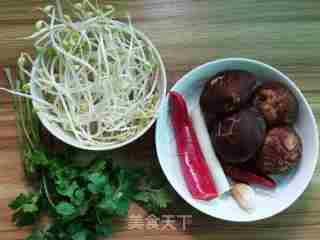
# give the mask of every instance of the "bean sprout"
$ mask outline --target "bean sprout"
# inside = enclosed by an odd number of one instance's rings
[[[78,17],[71,20],[70,16],[63,15],[62,8],[59,0],[57,0],[57,6],[46,7],[43,12],[47,14],[48,20],[36,23],[37,32],[27,38],[35,41],[34,47],[38,51],[34,61],[28,54],[23,54],[19,60],[23,70],[30,78],[31,83],[38,88],[42,95],[42,99],[32,95],[28,95],[11,90],[5,90],[20,96],[32,98],[37,108],[47,120],[61,127],[64,131],[71,132],[76,139],[87,146],[105,146],[123,142],[135,136],[145,128],[154,116],[160,98],[158,88],[160,76],[159,63],[151,46],[141,38],[132,25],[130,18],[128,24],[121,24],[113,19],[113,7],[107,6],[102,8],[95,6],[87,0],[73,5],[72,14]],[[32,64],[32,70],[23,66],[26,60]]]

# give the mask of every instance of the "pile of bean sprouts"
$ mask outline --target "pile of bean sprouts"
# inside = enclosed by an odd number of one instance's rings
[[[135,136],[146,127],[154,116],[159,100],[159,63],[155,55],[153,48],[146,43],[132,26],[130,19],[128,24],[123,24],[113,19],[113,8],[109,6],[99,7],[86,0],[72,6],[72,16],[63,15],[60,2],[57,0],[57,6],[48,6],[41,10],[49,17],[47,21],[37,21],[36,26],[37,31],[27,39],[34,39],[34,46],[37,52],[35,59],[24,53],[19,60],[18,64],[22,70],[40,90],[43,97],[38,97],[16,92],[14,94],[32,98],[36,104],[37,108],[48,121],[56,124],[65,131],[72,133],[77,140],[88,146],[104,146],[123,142]],[[32,67],[25,67],[30,63]]]

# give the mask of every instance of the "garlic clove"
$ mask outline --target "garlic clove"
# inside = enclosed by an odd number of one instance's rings
[[[231,193],[234,199],[236,200],[240,207],[248,212],[252,212],[255,208],[255,191],[249,185],[241,183],[238,183],[233,186],[231,190]]]

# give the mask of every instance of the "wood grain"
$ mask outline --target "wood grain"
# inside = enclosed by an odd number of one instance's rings
[[[320,51],[318,47],[320,36],[320,1],[315,0],[174,0],[120,0],[116,1],[99,1],[117,6],[119,18],[124,19],[129,11],[136,26],[147,34],[159,49],[166,64],[170,85],[177,81],[181,76],[194,67],[213,59],[232,56],[248,57],[260,60],[275,66],[292,78],[304,92],[319,122],[320,118],[320,68],[319,57]],[[177,196],[174,205],[166,212],[172,214],[193,214],[192,223],[185,232],[179,231],[129,231],[125,220],[121,220],[114,239],[135,239],[156,240],[169,239],[182,240],[193,239],[202,240],[237,239],[241,240],[260,239],[318,239],[320,231],[320,170],[318,167],[310,185],[304,195],[286,211],[275,217],[255,223],[247,224],[228,223],[208,217],[191,208]],[[19,230],[11,224],[9,211],[7,205],[18,193],[27,189],[19,157],[15,128],[14,113],[11,109],[10,97],[0,91],[0,240],[13,240],[22,239],[30,229]],[[16,59],[21,51],[32,51],[31,42],[17,39],[29,34],[35,21],[42,15],[35,8],[44,5],[50,1],[32,0],[0,0],[0,66],[15,65]],[[143,166],[148,165],[159,166],[156,157],[153,138],[153,129],[145,137],[124,149],[123,153],[130,161]],[[2,74],[0,74],[0,86],[6,85]],[[142,211],[133,207],[131,213]]]

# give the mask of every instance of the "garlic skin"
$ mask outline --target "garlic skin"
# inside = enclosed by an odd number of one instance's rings
[[[231,190],[231,193],[233,197],[237,202],[241,208],[250,213],[250,212],[254,211],[255,207],[255,196],[256,198],[255,191],[249,185],[241,183],[238,183],[233,186]]]

